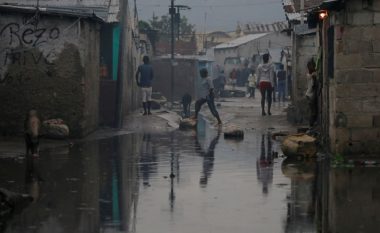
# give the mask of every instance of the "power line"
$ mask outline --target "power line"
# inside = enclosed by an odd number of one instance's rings
[[[192,8],[211,8],[216,7],[221,8],[226,7],[230,8],[231,7],[240,7],[264,5],[279,4],[281,3],[278,1],[264,1],[266,2],[256,3],[245,3],[225,4],[207,5],[202,4],[200,5],[191,5]],[[139,6],[146,7],[169,7],[165,4],[138,4]]]

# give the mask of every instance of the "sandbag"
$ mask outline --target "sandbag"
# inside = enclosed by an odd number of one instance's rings
[[[244,137],[244,131],[239,127],[235,125],[229,125],[225,127],[223,131],[224,133],[224,137],[228,139],[228,138],[233,139],[243,139]]]
[[[63,139],[68,137],[70,132],[69,128],[68,126],[64,124],[63,120],[59,119],[52,119],[43,122],[42,129],[44,137],[48,138],[57,139]]]
[[[189,118],[185,118],[180,121],[179,127],[181,130],[194,129],[197,127],[197,120],[195,119]]]
[[[313,137],[309,136],[305,134],[293,134],[295,135],[290,135],[286,137],[282,143],[281,148],[285,156],[299,156],[312,157],[316,155],[317,151],[316,143],[316,139]]]

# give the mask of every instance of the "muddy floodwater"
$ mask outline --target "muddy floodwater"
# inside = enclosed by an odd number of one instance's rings
[[[2,216],[0,232],[13,233],[64,233],[89,232],[186,233],[244,233],[253,232],[268,233],[287,232],[291,233],[324,232],[378,232],[380,220],[380,168],[355,168],[329,169],[325,162],[312,160],[302,161],[291,161],[282,157],[278,142],[272,139],[270,130],[248,130],[243,141],[226,140],[219,131],[200,124],[198,131],[180,132],[176,131],[162,134],[132,134],[88,142],[41,152],[40,159],[3,159],[0,164],[0,187],[18,193],[26,193],[32,196],[34,200],[8,216]]]

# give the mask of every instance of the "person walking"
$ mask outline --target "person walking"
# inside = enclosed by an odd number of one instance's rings
[[[284,70],[284,66],[281,64],[279,69],[277,73],[277,77],[278,81],[277,85],[278,95],[278,101],[280,102],[282,98],[283,103],[285,101],[285,97],[286,79],[286,71]]]
[[[317,77],[315,61],[312,59],[307,63],[308,72],[306,76],[307,78],[307,89],[305,94],[306,98],[308,101],[310,113],[309,124],[310,128],[311,126],[312,128],[317,120],[318,111],[317,98]]]
[[[266,115],[265,108],[265,102],[267,99],[268,109],[268,115],[271,115],[272,94],[274,83],[274,69],[273,64],[269,62],[269,54],[264,54],[263,57],[263,64],[258,65],[257,74],[258,72],[257,79],[258,84],[261,94],[261,99],[262,115],[264,116]]]
[[[248,78],[248,87],[249,97],[251,98],[255,98],[255,94],[256,82],[256,76],[254,72],[255,71],[252,71]]]
[[[142,94],[142,99],[144,111],[143,115],[151,115],[151,106],[152,86],[152,81],[154,77],[153,67],[150,64],[150,60],[148,56],[144,56],[143,59],[143,64],[139,66],[137,71],[136,74],[136,79],[137,85],[141,88]]]
[[[214,100],[214,87],[213,83],[212,78],[208,76],[208,70],[204,68],[200,70],[200,75],[202,79],[202,81],[200,93],[200,99],[197,100],[195,104],[195,114],[194,119],[198,118],[199,111],[200,111],[203,104],[207,103],[210,110],[212,114],[217,120],[219,125],[223,124],[222,123],[221,118],[220,120],[219,114],[216,108]]]
[[[230,81],[232,85],[232,89],[235,90],[236,82],[237,82],[238,72],[235,67],[234,69],[233,67],[233,69],[230,74]]]
[[[221,70],[219,75],[218,78],[220,87],[219,88],[219,95],[225,90],[226,80],[226,76],[224,74],[224,70]]]

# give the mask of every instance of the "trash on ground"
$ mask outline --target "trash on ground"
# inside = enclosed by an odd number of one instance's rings
[[[224,136],[225,138],[236,139],[243,139],[244,137],[244,131],[239,127],[235,125],[230,124],[225,127],[223,131],[224,132]]]
[[[197,124],[197,120],[192,118],[185,118],[180,120],[179,129],[183,130],[194,129],[196,128]]]
[[[64,139],[68,137],[70,132],[69,128],[64,122],[62,119],[51,119],[43,122],[42,127],[43,135],[48,138],[57,139]]]
[[[305,134],[293,134],[295,135],[290,135],[286,137],[282,143],[281,148],[285,155],[290,157],[293,156],[298,156],[313,157],[317,154],[316,139],[313,137],[309,136]]]

